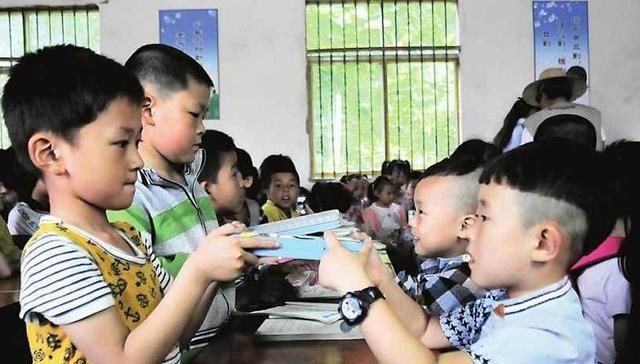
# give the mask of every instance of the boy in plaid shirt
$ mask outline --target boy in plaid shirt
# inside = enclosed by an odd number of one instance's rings
[[[395,279],[407,295],[422,306],[426,314],[438,316],[450,311],[461,305],[483,296],[486,292],[470,279],[470,271],[464,255],[468,241],[461,237],[465,217],[474,214],[476,207],[476,199],[478,187],[477,179],[485,162],[498,154],[498,150],[491,143],[476,143],[481,150],[467,150],[463,147],[460,151],[428,168],[416,187],[414,196],[415,200],[416,212],[410,223],[414,237],[416,253],[425,258],[416,277],[402,270]]]

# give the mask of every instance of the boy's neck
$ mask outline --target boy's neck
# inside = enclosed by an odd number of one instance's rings
[[[55,193],[58,191],[52,191],[50,198],[50,214],[61,219],[65,222],[89,232],[99,234],[111,231],[112,228],[108,221],[105,210],[89,204],[74,196],[70,196],[64,193]]]
[[[436,257],[438,258],[452,258],[457,257],[466,253],[466,248],[468,244],[468,240],[457,238],[457,240],[456,244],[449,249],[442,251],[443,252]]]
[[[184,164],[176,164],[169,161],[163,156],[152,146],[141,141],[138,148],[138,151],[144,163],[144,167],[152,169],[160,176],[167,179],[184,184],[185,183],[184,172]]]
[[[526,295],[532,293],[559,281],[567,275],[564,269],[556,269],[553,267],[541,267],[538,269],[529,270],[529,274],[525,274],[526,278],[524,279],[515,286],[510,287],[506,289],[507,296],[510,298],[514,298]]]

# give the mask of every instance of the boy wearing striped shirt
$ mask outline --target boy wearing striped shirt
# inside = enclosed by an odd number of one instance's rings
[[[133,199],[136,173],[143,166],[136,147],[141,134],[140,108],[145,96],[139,82],[118,63],[84,48],[67,45],[46,48],[26,55],[13,67],[3,95],[2,106],[10,137],[20,163],[43,179],[49,193],[51,214],[41,220],[40,227],[24,248],[21,268],[20,315],[26,322],[27,334],[34,362],[49,363],[123,362],[136,363],[180,362],[178,341],[187,342],[205,315],[215,288],[214,282],[235,279],[247,263],[255,263],[258,259],[243,249],[261,246],[260,242],[226,236],[243,230],[242,224],[228,225],[210,234],[186,263],[174,281],[161,266],[147,240],[131,225],[121,222],[109,224],[105,210],[127,208]]]
[[[153,248],[163,266],[172,277],[176,276],[191,253],[196,250],[208,233],[218,227],[214,206],[208,194],[199,184],[197,179],[203,168],[206,156],[200,147],[205,129],[203,121],[207,112],[213,82],[201,65],[191,57],[176,48],[161,44],[149,44],[136,49],[124,66],[139,78],[145,92],[141,118],[143,126],[142,137],[138,150],[145,165],[138,172],[133,203],[126,210],[108,212],[110,221],[126,221],[151,236]],[[209,311],[202,325],[190,342],[190,348],[194,349],[205,346],[229,318],[235,307],[235,288],[233,282],[219,282]],[[193,351],[186,356],[193,356]]]

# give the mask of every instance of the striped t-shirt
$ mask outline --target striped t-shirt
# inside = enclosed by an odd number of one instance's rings
[[[75,347],[61,327],[80,321],[113,306],[124,324],[130,331],[134,329],[149,316],[171,284],[172,279],[155,256],[147,239],[142,238],[136,229],[125,223],[113,223],[114,228],[135,254],[126,253],[83,230],[51,216],[41,218],[41,226],[25,247],[21,264],[20,317],[26,321],[27,333],[34,362],[54,363],[63,362],[81,362],[87,358]],[[180,354],[177,343],[162,363],[180,363]]]
[[[125,210],[107,212],[110,221],[126,221],[141,231],[149,233],[151,237],[154,251],[167,272],[175,277],[188,257],[198,246],[208,233],[219,227],[211,198],[198,183],[197,178],[206,159],[202,148],[196,155],[195,159],[184,171],[185,184],[164,178],[150,168],[143,168],[138,173],[133,204]],[[202,325],[191,340],[190,348],[204,347],[229,318],[235,306],[235,289],[232,282],[222,286],[215,297]]]

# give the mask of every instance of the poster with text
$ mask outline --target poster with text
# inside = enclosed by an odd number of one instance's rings
[[[220,94],[219,83],[219,62],[218,39],[218,9],[189,9],[187,10],[160,10],[159,15],[160,28],[159,33],[160,43],[175,47],[187,53],[201,64],[211,78],[214,84],[207,114],[205,119],[220,119],[219,98]]]
[[[533,1],[534,48],[535,80],[543,70],[552,67],[558,67],[566,70],[573,66],[582,66],[589,75],[588,1]],[[588,90],[576,103],[589,104]]]

